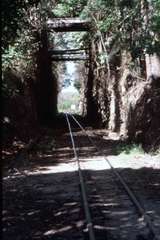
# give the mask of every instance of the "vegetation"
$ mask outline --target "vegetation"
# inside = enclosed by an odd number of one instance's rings
[[[80,97],[78,93],[79,92],[66,92],[62,90],[62,92],[60,94],[58,102],[59,112],[65,112],[76,113],[80,113],[79,105]]]
[[[134,144],[119,144],[116,149],[117,154],[131,155],[144,154],[144,149],[143,151],[142,145],[133,143]]]
[[[2,0],[2,70],[3,74],[2,89],[2,93],[5,105],[8,106],[16,99],[16,104],[22,105],[20,109],[26,109],[26,112],[19,115],[24,116],[32,115],[31,119],[36,120],[39,115],[48,116],[51,112],[57,100],[57,88],[56,83],[52,84],[52,80],[56,78],[56,68],[51,62],[47,51],[49,44],[49,40],[53,43],[55,38],[54,33],[48,33],[46,23],[48,19],[63,17],[77,17],[91,21],[91,32],[83,34],[72,34],[72,39],[76,46],[82,47],[88,44],[90,48],[90,56],[88,80],[84,85],[86,87],[83,112],[89,116],[90,114],[90,119],[100,119],[104,127],[121,132],[121,128],[125,129],[124,131],[129,137],[138,138],[141,142],[146,128],[151,130],[150,135],[153,139],[154,125],[159,129],[158,119],[159,113],[156,106],[158,106],[159,85],[157,80],[151,85],[152,91],[148,90],[143,91],[143,95],[139,93],[135,104],[129,95],[129,90],[134,86],[139,90],[138,84],[142,86],[146,90],[145,80],[150,79],[159,79],[160,21],[160,0],[132,0],[134,1],[126,0],[115,1],[107,0],[47,0],[43,1],[37,0],[28,0],[20,1]],[[9,109],[5,106],[4,111],[4,115],[12,121],[17,110]],[[151,98],[151,106],[139,110],[139,106],[143,105],[142,101],[146,102]],[[154,109],[154,119],[152,116],[152,112],[146,109]],[[76,88],[80,87],[79,82],[76,82]],[[124,87],[127,93],[122,94]],[[116,99],[114,104],[110,99]],[[127,99],[123,96],[127,94]],[[137,122],[133,117],[136,116]],[[123,108],[126,113],[122,112]],[[54,110],[56,113],[56,106]],[[53,93],[50,92],[54,89]]]
[[[66,100],[59,104],[59,110],[60,114],[62,112],[68,113],[66,112],[71,113],[76,113],[76,114],[80,112],[78,111],[77,110],[77,105],[76,107],[72,109],[72,106],[76,105],[72,103],[74,103],[73,99],[68,99],[70,100]]]
[[[95,216],[95,224],[100,218],[100,223],[109,221],[109,227],[114,223],[114,228],[106,227],[95,228],[96,238],[106,238],[106,234],[111,238],[113,232],[113,239],[123,238],[131,235],[130,230],[134,232],[135,239],[153,239],[151,232],[147,230],[142,218],[151,217],[151,224],[157,233],[159,222],[158,216],[160,191],[159,171],[160,147],[160,0],[2,0],[2,84],[3,120],[2,141],[4,188],[3,204],[4,239],[88,239],[88,229],[90,225],[86,223],[81,205],[81,200],[76,173],[82,159],[84,178],[87,182],[89,192],[89,202]],[[144,213],[141,219],[135,214],[123,192],[119,191],[111,177],[111,170],[107,168],[107,179],[105,172],[105,168],[104,153],[112,161],[126,179],[147,209],[148,216]],[[64,112],[77,113],[76,117],[82,124],[90,135],[92,141],[102,150],[98,153],[82,132],[75,133],[75,147],[80,158],[77,167],[74,162],[78,157],[73,155],[71,143]],[[68,56],[77,56],[77,49],[84,49],[87,60],[78,62],[72,79],[73,71],[64,64],[59,62],[58,55],[63,56],[69,50]],[[76,24],[74,19],[74,25],[71,18],[77,18],[80,26],[78,30],[88,30],[84,32],[63,33],[69,22],[71,31]],[[78,126],[71,117],[72,130],[78,131]],[[63,87],[67,87],[71,82],[72,92],[61,91]],[[143,152],[151,151],[157,154],[153,160],[151,155]],[[86,164],[96,170],[92,175]],[[57,80],[60,75],[65,76],[65,81]],[[89,160],[94,156],[93,163]],[[105,199],[105,205],[101,196]],[[115,221],[119,217],[121,221]],[[127,166],[126,162],[132,163]]]
[[[54,16],[59,17],[79,17],[79,16],[83,10],[85,5],[87,4],[87,0],[70,0],[66,1],[64,0],[60,0],[53,10],[53,12]]]
[[[104,60],[104,58],[110,58],[117,45],[120,50],[121,47],[131,51],[133,57],[139,57],[146,51],[150,53],[157,52],[158,54],[160,47],[160,40],[159,42],[160,32],[159,28],[160,22],[160,0],[153,0],[149,3],[145,0],[141,1],[133,0],[135,1],[116,1],[92,0],[88,1],[84,0],[72,0],[66,1],[60,0],[57,4],[52,1],[47,0],[41,5],[38,0],[14,1],[8,0],[6,1],[2,1],[2,29],[3,35],[2,35],[3,67],[3,72],[10,67],[13,68],[21,61],[21,68],[24,64],[22,71],[25,71],[27,65],[32,64],[33,49],[37,47],[38,41],[35,43],[35,31],[42,27],[43,23],[40,20],[40,15],[44,17],[79,17],[92,20],[95,29],[94,33],[96,38],[100,38],[102,33],[104,42],[108,52],[107,56],[104,50],[100,54],[99,59],[102,64]],[[147,4],[151,5],[152,11],[148,13],[148,21],[146,26],[144,26],[144,16],[142,7],[146,5],[147,9]],[[80,35],[78,33],[75,39],[79,45],[81,41]],[[3,88],[7,90],[9,87],[5,81]],[[49,9],[50,5],[55,6]],[[26,71],[28,73],[28,67]]]

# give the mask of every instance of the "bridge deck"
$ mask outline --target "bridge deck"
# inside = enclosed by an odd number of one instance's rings
[[[62,32],[79,31],[89,31],[91,26],[91,25],[90,21],[82,20],[74,18],[66,18],[62,19],[56,18],[54,19],[50,19],[47,21],[47,25],[50,30],[54,30],[56,32]]]

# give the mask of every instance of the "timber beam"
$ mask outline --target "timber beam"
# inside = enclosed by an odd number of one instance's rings
[[[85,48],[80,48],[82,49],[71,49],[57,50],[49,50],[49,54],[54,55],[61,55],[68,54],[66,55],[72,54],[70,55],[75,54],[81,54],[85,53],[86,54],[85,50],[86,51],[89,49]]]
[[[71,57],[73,58],[69,57],[51,57],[51,60],[56,62],[61,61],[86,61],[90,59],[86,57]]]
[[[83,20],[75,18],[57,18],[53,19],[49,19],[47,22],[47,25],[48,29],[53,30],[56,32],[60,32],[81,31],[90,31],[91,23],[87,20]]]

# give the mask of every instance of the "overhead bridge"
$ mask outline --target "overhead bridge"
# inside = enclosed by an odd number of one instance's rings
[[[87,47],[79,47],[79,49],[55,49],[54,41],[50,40],[50,34],[55,37],[57,32],[90,32],[91,26],[91,22],[86,20],[82,20],[77,18],[50,18],[44,24],[41,32],[37,34],[40,42],[39,47],[37,54],[37,68],[35,92],[36,108],[37,114],[37,118],[40,123],[45,123],[50,124],[57,115],[57,108],[58,100],[57,102],[58,90],[57,76],[55,73],[56,70],[53,71],[53,67],[52,62],[72,61],[76,62],[77,61],[85,62],[85,67],[89,68],[91,60],[91,48],[89,43]]]
[[[90,49],[85,48],[81,48],[79,49],[72,49],[56,50],[49,50],[49,54],[52,61],[81,61],[89,60],[89,57],[87,53],[86,52]]]
[[[83,20],[76,18],[52,18],[47,21],[47,28],[51,31],[60,32],[64,32],[85,31],[90,31],[91,26],[91,22],[88,20]]]

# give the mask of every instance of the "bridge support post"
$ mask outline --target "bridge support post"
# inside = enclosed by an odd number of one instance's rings
[[[47,30],[43,29],[39,35],[40,40],[39,49],[37,53],[37,61],[36,80],[35,89],[36,101],[38,120],[41,122],[48,122],[53,119],[53,118],[57,112],[57,81],[55,77],[52,72],[52,64],[48,51],[48,37]]]
[[[94,84],[94,78],[95,80],[94,70],[95,66],[93,65],[95,64],[94,57],[94,43],[93,40],[90,44],[89,53],[89,66],[88,77],[86,87],[87,87],[86,92],[86,107],[87,117],[88,121],[94,124],[98,119],[98,108],[97,103],[94,98],[94,92],[93,94]]]

